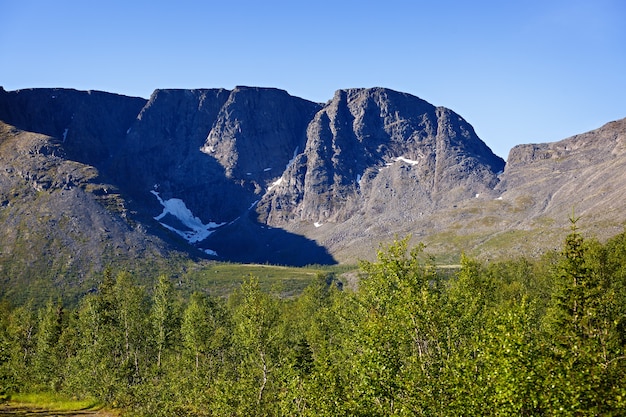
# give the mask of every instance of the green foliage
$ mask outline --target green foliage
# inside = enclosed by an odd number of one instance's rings
[[[69,396],[58,393],[50,392],[38,392],[34,393],[15,393],[11,395],[10,400],[22,404],[27,404],[39,410],[50,410],[61,415],[65,415],[65,411],[69,412],[79,410],[97,410],[102,408],[102,404],[92,399],[87,399],[79,400],[73,399]],[[38,411],[38,413],[43,415],[43,411]]]
[[[408,239],[403,239],[378,252],[376,263],[362,262],[361,267],[363,274],[357,295],[358,319],[354,331],[355,342],[353,386],[355,399],[353,412],[368,415],[386,415],[422,413],[429,413],[436,396],[428,382],[436,378],[440,360],[439,330],[440,316],[440,284],[434,265],[422,262],[423,246],[417,246],[408,252]],[[423,393],[422,401],[415,402],[411,394],[417,390]]]
[[[151,314],[151,321],[154,333],[154,341],[156,345],[157,353],[157,368],[161,368],[162,356],[164,351],[173,345],[173,337],[175,329],[173,298],[173,288],[171,283],[165,275],[160,275],[154,293]]]
[[[281,358],[282,340],[280,307],[278,299],[260,290],[258,279],[251,277],[248,281],[244,282],[239,290],[233,295],[231,303],[233,303],[234,341],[239,365],[231,375],[237,383],[233,383],[228,390],[224,391],[225,398],[229,398],[235,406],[231,412],[241,415],[276,415],[275,405],[267,391],[274,391],[282,363]]]
[[[130,273],[105,271],[96,291],[84,297],[75,309],[52,300],[39,307],[32,302],[13,307],[0,303],[0,380],[2,392],[45,391],[121,407],[130,415],[155,416],[403,416],[426,415],[536,416],[621,415],[626,406],[626,232],[604,243],[582,238],[574,224],[560,253],[548,253],[539,262],[522,258],[485,264],[462,254],[460,268],[453,273],[437,269],[420,244],[410,249],[406,238],[381,249],[375,262],[361,262],[359,283],[354,290],[343,288],[332,270],[304,269],[309,285],[296,295],[269,286],[270,278],[233,278],[235,266],[218,266],[211,273],[236,286],[228,298],[207,295],[206,281],[189,284],[191,273],[175,276],[159,275],[146,292],[142,281]]]
[[[573,220],[572,232],[567,236],[561,260],[554,273],[556,285],[546,322],[550,338],[550,372],[547,379],[550,391],[546,399],[552,407],[566,413],[579,414],[587,413],[604,414],[612,412],[617,404],[624,405],[625,348],[622,328],[624,320],[623,308],[618,306],[616,291],[623,291],[621,285],[616,286],[612,270],[616,264],[613,253],[606,251],[598,242],[586,242],[578,232]]]
[[[50,390],[55,391],[59,389],[61,384],[60,376],[64,358],[58,350],[60,348],[59,341],[63,332],[64,318],[63,306],[58,302],[54,303],[50,300],[46,306],[39,311],[38,326],[36,336],[35,349],[33,363],[33,383],[42,390]]]

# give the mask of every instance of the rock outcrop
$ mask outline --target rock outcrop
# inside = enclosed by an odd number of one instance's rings
[[[434,106],[412,95],[382,88],[340,90],[325,104],[315,103],[272,88],[238,87],[234,89],[156,90],[148,100],[105,93],[58,89],[0,90],[0,218],[4,225],[0,233],[0,263],[7,265],[26,253],[45,252],[55,266],[50,273],[102,268],[111,258],[148,258],[183,250],[192,256],[234,261],[291,264],[350,262],[374,256],[378,244],[409,233],[439,254],[469,252],[487,257],[532,252],[559,245],[572,208],[590,222],[590,229],[602,237],[616,232],[626,219],[626,192],[620,172],[626,172],[626,120],[617,121],[591,132],[551,144],[521,145],[512,150],[507,165],[480,140],[469,123],[451,110]]]
[[[386,89],[385,88],[340,90],[330,102],[316,114],[307,129],[307,144],[303,153],[296,156],[281,178],[259,205],[263,220],[274,226],[283,226],[295,220],[313,223],[341,223],[361,212],[365,217],[378,216],[382,211],[391,218],[407,216],[407,209],[414,213],[432,212],[438,208],[492,189],[497,184],[497,173],[504,168],[504,161],[498,157],[478,138],[470,125],[458,115],[448,109],[435,107],[416,97]]]
[[[626,189],[624,185],[626,169],[626,118],[606,124],[598,129],[553,143],[518,145],[511,150],[506,168],[495,190],[508,200],[523,199],[528,201],[529,207],[525,214],[527,219],[546,218],[553,219],[560,218],[567,219],[567,215],[573,211],[576,216],[581,216],[581,225],[591,229],[596,235],[606,237],[620,231],[620,227],[626,219],[624,215],[624,203],[626,199]],[[607,228],[598,227],[602,224],[611,226]]]

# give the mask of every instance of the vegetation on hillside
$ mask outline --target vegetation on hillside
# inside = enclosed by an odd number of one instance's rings
[[[459,271],[452,277],[435,268],[420,246],[409,248],[407,239],[398,241],[379,251],[376,262],[361,262],[358,289],[342,288],[324,272],[297,297],[287,297],[261,288],[259,279],[251,275],[227,297],[212,297],[199,290],[189,297],[180,297],[171,279],[161,275],[151,289],[138,284],[130,273],[105,274],[97,291],[84,297],[76,308],[67,308],[53,299],[41,308],[29,303],[13,307],[5,301],[0,307],[0,389],[6,393],[43,391],[90,399],[118,407],[130,415],[149,416],[348,416],[479,415],[484,416],[621,415],[626,409],[626,232],[604,243],[581,237],[574,224],[559,253],[548,253],[537,262],[523,258],[486,264],[463,255]]]

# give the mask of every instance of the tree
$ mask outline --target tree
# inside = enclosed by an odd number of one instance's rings
[[[36,348],[36,341],[37,321],[32,300],[30,300],[26,303],[13,309],[8,319],[8,323],[6,331],[6,338],[8,350],[5,354],[9,357],[6,364],[7,374],[6,389],[19,391],[30,386],[33,370],[32,365]]]
[[[438,377],[441,358],[440,296],[441,283],[435,267],[423,255],[423,244],[408,250],[408,238],[394,242],[385,249],[378,251],[377,262],[362,262],[360,266],[362,273],[358,291],[356,295],[358,325],[354,329],[354,345],[352,353],[352,385],[348,399],[352,407],[351,413],[370,415],[403,415],[432,413],[432,408],[438,401],[438,387],[433,383]]]
[[[227,336],[225,326],[225,319],[224,314],[216,301],[210,299],[198,292],[194,292],[184,312],[181,327],[182,341],[185,352],[193,358],[194,370],[196,373],[200,372],[202,362],[207,361],[208,368],[212,368],[213,362],[224,358],[224,350],[227,345]]]
[[[269,294],[262,292],[257,278],[249,277],[233,295],[230,300],[233,313],[233,359],[237,366],[233,369],[228,370],[214,397],[219,403],[214,405],[220,409],[220,413],[236,415],[277,415],[277,403],[274,399],[277,395],[280,381],[279,374],[281,362],[282,335],[280,325],[280,315],[279,300]]]
[[[606,268],[606,257],[597,242],[586,242],[577,229],[577,219],[571,217],[572,229],[566,238],[561,260],[554,273],[556,284],[547,320],[548,339],[551,343],[551,371],[546,379],[547,386],[545,400],[551,408],[572,414],[601,413],[612,412],[618,403],[623,405],[624,385],[624,347],[621,343],[618,326],[624,319],[616,316],[615,291],[610,282],[611,277]]]
[[[487,395],[477,411],[482,415],[532,416],[545,414],[548,410],[544,408],[541,399],[545,361],[544,360],[545,351],[540,334],[538,310],[534,303],[524,298],[520,300],[512,299],[493,309],[490,319],[486,321],[484,331],[484,342],[480,344],[484,362],[483,369],[479,380],[491,386]]]
[[[35,343],[35,351],[33,365],[33,380],[39,389],[50,390],[56,391],[60,388],[61,380],[63,376],[63,359],[61,350],[59,344],[63,330],[64,311],[60,301],[54,302],[50,299],[44,308],[40,309],[38,320],[38,328]]]
[[[154,336],[157,352],[157,368],[161,368],[162,356],[164,351],[170,347],[175,329],[174,312],[172,293],[172,284],[166,276],[160,275],[154,293],[151,314],[151,320],[154,330]]]
[[[461,267],[448,286],[442,311],[445,335],[445,360],[442,366],[442,374],[439,380],[442,387],[442,403],[446,404],[444,414],[455,415],[484,415],[489,405],[489,399],[493,394],[493,386],[487,379],[490,364],[485,351],[490,323],[497,292],[497,285],[493,275],[488,274],[481,263],[463,254],[461,258]]]
[[[75,356],[68,361],[68,373],[71,377],[67,388],[76,394],[81,393],[85,396],[92,396],[106,402],[114,402],[118,404],[129,403],[133,388],[144,378],[146,369],[145,356],[150,339],[146,334],[148,312],[145,303],[145,292],[142,288],[134,284],[131,275],[125,272],[119,273],[114,280],[108,271],[105,271],[104,278],[96,293],[84,298],[80,305],[76,322],[78,343]]]

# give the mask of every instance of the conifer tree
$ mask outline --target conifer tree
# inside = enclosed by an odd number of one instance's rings
[[[553,300],[547,319],[549,338],[552,347],[551,370],[547,378],[546,401],[549,408],[572,414],[602,414],[610,411],[615,397],[623,394],[623,384],[615,384],[614,365],[621,366],[620,349],[615,350],[609,347],[617,332],[616,321],[610,306],[613,294],[606,276],[602,272],[603,268],[594,257],[597,255],[577,230],[577,219],[572,216],[570,220],[572,225],[570,234],[566,237],[561,261],[558,265],[554,275],[556,282]]]

